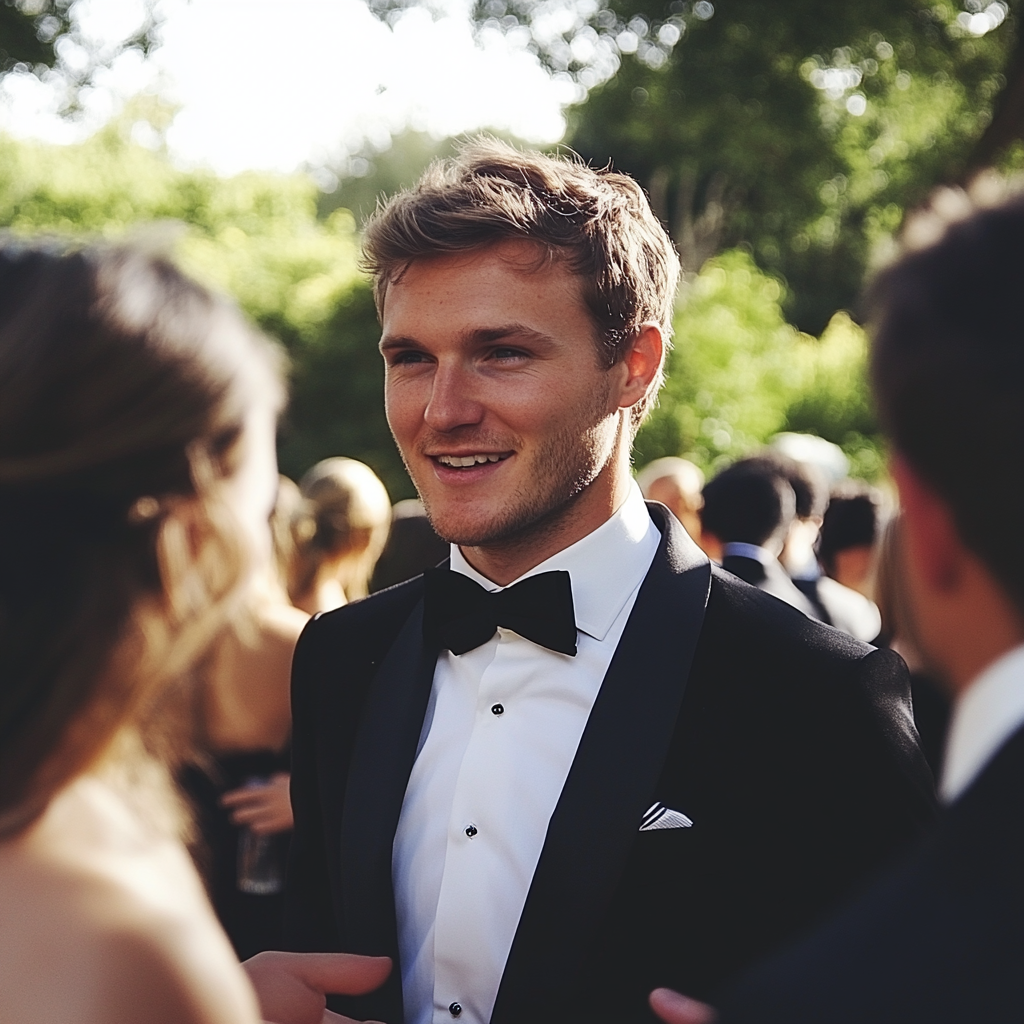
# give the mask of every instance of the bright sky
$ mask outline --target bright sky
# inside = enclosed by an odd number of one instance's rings
[[[17,135],[69,142],[102,123],[132,94],[154,89],[181,107],[166,137],[175,159],[188,164],[206,164],[227,175],[248,168],[288,170],[356,149],[363,138],[380,140],[407,125],[442,136],[481,127],[505,129],[533,142],[555,142],[563,133],[562,107],[571,97],[571,86],[552,81],[527,51],[494,37],[481,49],[474,42],[462,6],[436,21],[422,10],[410,10],[393,29],[374,18],[360,0],[161,0],[163,44],[146,63],[131,54],[119,60],[86,100],[87,117],[82,125],[69,125],[55,115],[55,91],[28,75],[10,75],[0,87],[0,128]],[[97,39],[123,38],[139,22],[139,0],[81,0],[82,25]]]

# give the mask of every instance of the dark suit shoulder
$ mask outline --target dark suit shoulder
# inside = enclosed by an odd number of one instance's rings
[[[972,787],[948,810],[935,833],[876,885],[827,925],[747,976],[723,1002],[722,1024],[804,1021],[843,1024],[864,1021],[934,1024],[965,1021],[998,1022],[1024,1019],[1024,991],[1018,982],[1024,954],[1024,811],[1024,733],[1022,729],[1004,746]]]
[[[811,618],[723,572],[715,572],[698,654],[700,665],[715,666],[719,675],[754,715],[784,716],[790,724],[811,729],[817,736],[845,737],[850,744],[899,760],[903,772],[929,803],[933,798],[933,779],[921,752],[912,713],[909,672],[901,658],[889,650],[876,648]]]
[[[740,580],[730,572],[713,566],[711,588],[704,628],[715,637],[727,635],[733,640],[740,634],[746,644],[756,646],[759,657],[767,654],[809,664],[860,661],[875,649],[841,632],[810,618],[788,604]]]
[[[346,652],[352,650],[352,645],[361,650],[370,648],[386,651],[421,597],[423,590],[423,577],[419,576],[412,579],[331,611],[318,614],[308,622],[299,640],[299,651],[318,654],[339,653],[336,645],[343,644]]]

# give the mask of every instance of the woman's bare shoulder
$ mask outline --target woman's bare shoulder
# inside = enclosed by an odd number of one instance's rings
[[[104,802],[102,793],[78,793],[61,799],[27,835],[0,845],[0,1018],[25,1024],[70,1019],[79,1024],[158,1024],[254,1024],[259,1018],[253,994],[215,918],[183,848],[171,839],[154,840],[118,821],[116,802],[111,815],[89,813]]]

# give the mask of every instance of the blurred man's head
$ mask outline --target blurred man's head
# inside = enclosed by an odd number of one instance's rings
[[[823,519],[818,555],[821,565],[829,576],[848,587],[873,598],[875,556],[882,525],[882,507],[881,498],[877,490],[859,481],[847,481],[834,489]]]
[[[660,502],[668,507],[694,539],[699,539],[701,534],[700,510],[703,504],[702,490],[705,482],[704,473],[693,463],[680,457],[664,457],[649,463],[637,475],[637,481],[646,499]]]
[[[576,160],[519,152],[498,142],[480,141],[466,148],[456,160],[433,165],[415,187],[394,197],[366,228],[364,261],[374,278],[386,365],[386,403],[390,426],[436,531],[446,539],[475,548],[532,546],[534,537],[586,533],[608,516],[628,485],[628,452],[632,437],[659,385],[679,267],[672,244],[636,182],[624,175],[590,169]]]
[[[780,559],[789,573],[796,575],[803,573],[813,576],[816,563],[815,547],[829,500],[828,484],[821,470],[809,463],[799,461],[773,449],[767,449],[742,462],[747,465],[757,465],[782,477],[793,490],[795,502],[795,514],[786,537]]]
[[[878,410],[897,454],[893,466],[902,501],[908,583],[917,632],[926,653],[957,687],[965,685],[988,661],[1024,637],[1024,472],[1024,335],[1018,287],[1024,276],[1024,198],[1018,196],[995,208],[973,209],[962,194],[946,192],[938,195],[929,214],[910,224],[908,252],[876,280],[868,298],[873,337],[872,375]]]
[[[792,488],[782,476],[768,467],[753,460],[745,460],[728,467],[705,486],[701,519],[704,532],[722,545],[741,542],[764,548],[776,556],[780,553],[795,512],[795,496]]]

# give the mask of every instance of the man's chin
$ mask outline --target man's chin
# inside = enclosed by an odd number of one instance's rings
[[[570,514],[577,494],[569,498],[557,501],[537,502],[531,506],[517,508],[508,502],[498,508],[483,510],[473,514],[443,510],[425,503],[427,514],[433,528],[441,539],[462,548],[513,547],[536,542],[537,538],[554,528],[556,524]]]
[[[474,514],[461,513],[437,508],[425,503],[428,518],[435,532],[445,542],[463,547],[482,547],[503,543],[531,526],[529,516],[509,516],[506,508],[504,517],[499,512],[491,511]]]

